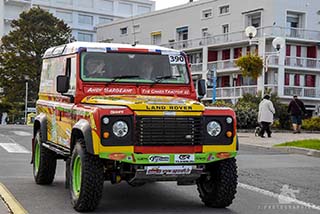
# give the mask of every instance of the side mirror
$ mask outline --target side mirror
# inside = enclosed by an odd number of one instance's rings
[[[60,93],[66,93],[69,89],[69,78],[68,76],[60,75],[58,76],[57,77],[57,86],[56,84],[57,92]]]
[[[203,79],[201,79],[197,81],[197,89],[198,95],[203,97],[206,93],[206,81]]]

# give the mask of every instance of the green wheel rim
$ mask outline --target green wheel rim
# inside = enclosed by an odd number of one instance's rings
[[[79,196],[81,188],[81,159],[79,155],[75,158],[74,162],[73,167],[72,177],[73,191],[77,197]]]
[[[37,173],[39,169],[40,161],[40,146],[38,142],[35,144],[35,157],[34,161],[35,165],[35,172]]]

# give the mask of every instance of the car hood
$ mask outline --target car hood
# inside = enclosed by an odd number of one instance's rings
[[[88,104],[105,105],[124,106],[128,106],[131,110],[140,111],[179,111],[204,111],[205,109],[204,105],[197,101],[189,99],[177,97],[163,96],[154,96],[132,95],[107,95],[103,96],[99,95],[100,96],[89,96],[83,99],[81,103]]]

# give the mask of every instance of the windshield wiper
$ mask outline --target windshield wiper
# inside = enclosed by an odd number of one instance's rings
[[[176,76],[169,75],[165,76],[160,76],[156,77],[154,81],[151,86],[152,86],[161,82],[164,80],[172,79],[176,80],[178,77],[182,77],[180,76]]]
[[[137,78],[141,79],[141,77],[137,75],[122,75],[120,76],[116,76],[111,78],[113,79],[109,82],[111,83],[115,82],[115,81],[123,79],[132,79]]]

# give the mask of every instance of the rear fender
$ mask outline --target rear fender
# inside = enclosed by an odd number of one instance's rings
[[[88,121],[83,119],[81,119],[75,124],[72,130],[71,139],[70,151],[72,152],[75,145],[76,140],[80,138],[83,138],[85,142],[87,152],[91,154],[94,154],[93,144],[92,135],[92,129]]]

